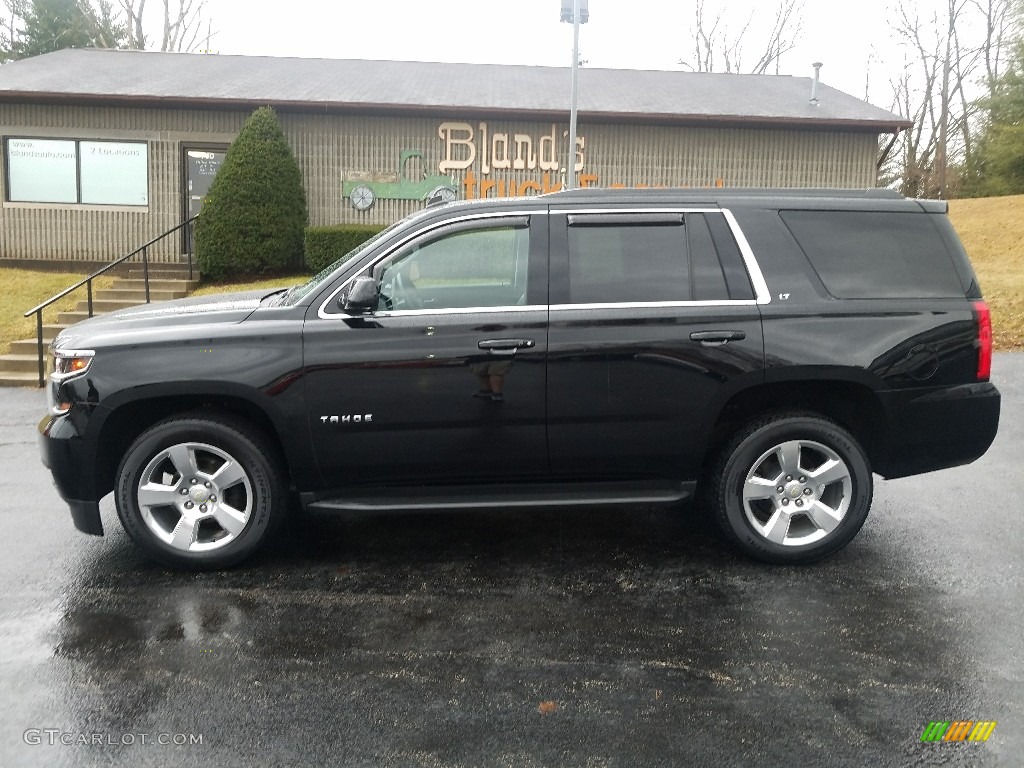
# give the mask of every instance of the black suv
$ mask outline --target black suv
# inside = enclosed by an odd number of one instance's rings
[[[973,462],[987,450],[996,433],[1001,395],[990,382],[991,324],[975,276],[946,215],[945,202],[909,200],[887,190],[715,190],[579,190],[529,198],[454,203],[426,209],[392,226],[308,282],[285,291],[174,301],[111,313],[76,325],[54,340],[49,413],[40,424],[42,456],[81,531],[102,535],[98,500],[113,490],[123,527],[139,546],[163,563],[190,568],[222,567],[240,561],[267,540],[297,494],[302,507],[346,513],[681,501],[701,493],[727,536],[752,556],[774,562],[807,562],[836,551],[853,538],[865,520],[872,497],[872,472],[892,478]]]

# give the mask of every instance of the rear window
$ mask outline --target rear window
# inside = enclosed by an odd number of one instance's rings
[[[965,292],[949,252],[930,214],[851,211],[781,211],[780,216],[807,257],[828,292],[835,297],[847,299],[876,298],[936,298],[963,297]]]

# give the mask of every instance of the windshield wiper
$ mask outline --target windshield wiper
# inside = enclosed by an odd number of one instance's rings
[[[278,294],[283,294],[274,304],[274,306],[279,305],[285,301],[295,286],[287,287],[273,290],[261,297],[261,303],[269,298]]]

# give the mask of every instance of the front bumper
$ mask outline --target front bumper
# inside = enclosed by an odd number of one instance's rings
[[[57,491],[70,508],[74,525],[78,530],[94,535],[104,535],[93,479],[95,458],[88,449],[70,417],[47,415],[38,425],[40,454],[43,463],[51,472]]]

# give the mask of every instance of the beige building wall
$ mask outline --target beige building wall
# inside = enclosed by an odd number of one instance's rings
[[[568,143],[565,123],[469,118],[456,114],[417,118],[283,113],[278,115],[305,177],[311,225],[358,222],[386,224],[422,207],[422,200],[379,197],[367,211],[357,211],[346,194],[358,178],[396,185],[402,151],[419,151],[424,157],[411,159],[405,171],[415,181],[427,176],[455,187],[460,197],[532,194],[557,188],[562,182]],[[110,261],[130,251],[184,220],[182,146],[229,143],[238,133],[249,111],[158,109],[0,104],[2,137],[144,140],[148,142],[149,202],[147,207],[75,205],[4,202],[0,212],[0,260]],[[610,124],[589,125],[583,122],[579,130],[582,140],[580,183],[596,186],[689,186],[870,187],[876,184],[876,134],[833,131],[742,129]],[[180,240],[169,237],[150,253],[156,261],[178,259]],[[524,168],[500,168],[518,161]]]

